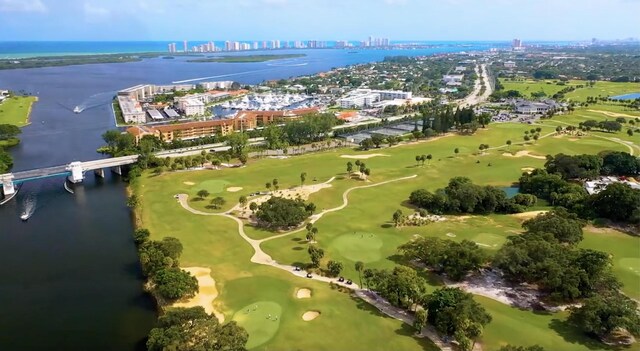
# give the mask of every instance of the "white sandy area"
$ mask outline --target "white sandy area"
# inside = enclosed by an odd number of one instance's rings
[[[296,298],[300,299],[307,298],[311,298],[311,290],[307,288],[301,288],[296,291]]]
[[[521,219],[530,219],[535,217],[540,214],[542,214],[548,212],[547,210],[541,210],[539,211],[533,211],[525,212],[521,213],[511,214],[511,216]]]
[[[184,182],[183,183],[183,184],[191,186],[196,184],[194,182],[186,181]]]
[[[524,172],[531,173],[534,169],[535,171],[535,168],[529,167],[524,167],[520,169]]]
[[[515,158],[524,157],[529,157],[537,159],[546,159],[546,156],[536,155],[532,154],[528,151],[524,150],[520,150],[522,151],[518,151],[516,154],[506,153],[501,154],[506,157],[517,157]]]
[[[572,142],[578,141],[580,139],[574,138],[569,138],[568,140]]]
[[[183,302],[178,302],[173,304],[173,307],[184,307],[186,308],[199,306],[203,307],[207,314],[214,314],[221,324],[224,322],[224,315],[218,311],[217,312],[213,306],[213,301],[218,296],[218,292],[216,288],[214,279],[210,276],[211,269],[203,267],[187,267],[182,269],[192,275],[197,279],[199,288],[195,296]]]
[[[320,312],[316,311],[308,311],[303,314],[302,319],[305,321],[309,321],[313,320],[319,316],[320,314]]]
[[[628,115],[630,114],[617,113],[608,111],[596,110],[591,110],[587,110],[591,112],[601,113],[607,116],[612,117],[617,117],[636,118],[640,116]]]
[[[241,187],[230,187],[226,189],[229,192],[237,192],[243,190],[243,188]]]
[[[389,155],[383,154],[368,154],[364,155],[343,155],[339,156],[342,158],[353,159],[367,159],[375,157],[389,157]]]

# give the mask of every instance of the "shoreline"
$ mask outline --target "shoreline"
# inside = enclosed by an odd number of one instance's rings
[[[21,125],[20,128],[30,125],[31,123],[30,119],[32,110],[34,104],[39,101],[39,97],[37,96],[33,96],[34,98],[34,100],[29,103],[29,108],[28,106],[27,113],[25,123],[22,127]]]

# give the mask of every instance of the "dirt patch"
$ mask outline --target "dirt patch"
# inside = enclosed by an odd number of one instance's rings
[[[516,154],[508,153],[503,153],[502,155],[506,157],[517,157],[515,158],[522,157],[530,157],[532,158],[545,160],[546,158],[546,156],[532,154],[528,151],[524,150],[520,151],[519,150]]]
[[[529,167],[525,167],[520,169],[524,172],[530,173],[535,170],[535,168]]]
[[[316,319],[320,314],[320,312],[318,311],[308,311],[303,314],[302,319],[305,321],[310,321]]]
[[[580,139],[574,138],[569,138],[568,140],[572,142],[578,141]]]
[[[296,298],[301,299],[307,298],[311,298],[311,290],[307,288],[301,288],[296,291]]]
[[[196,184],[194,182],[186,181],[182,183],[185,185],[191,186]]]
[[[323,189],[333,187],[330,183],[336,178],[334,177],[325,182],[319,184],[305,185],[307,186],[296,187],[289,189],[285,189],[273,191],[270,195],[266,195],[255,198],[250,200],[249,202],[254,202],[258,206],[265,202],[270,198],[274,196],[290,199],[295,199],[299,198],[303,200],[307,200],[310,195]],[[239,205],[234,209],[240,209]]]
[[[243,188],[241,187],[230,187],[226,189],[229,192],[237,192],[243,190]]]
[[[224,315],[218,311],[217,312],[213,306],[213,302],[218,295],[218,292],[216,288],[214,279],[210,276],[211,269],[203,267],[187,267],[182,269],[192,275],[197,279],[199,288],[195,296],[185,301],[174,303],[172,307],[183,307],[187,308],[199,306],[203,307],[206,313],[210,314],[214,314],[221,324],[224,322]]]
[[[512,216],[519,219],[523,219],[525,220],[533,218],[540,214],[546,213],[549,211],[545,210],[541,210],[539,211],[532,211],[514,214],[510,215]]]
[[[353,159],[367,159],[375,157],[389,157],[389,155],[383,154],[369,154],[365,155],[343,155],[339,156],[342,158]]]

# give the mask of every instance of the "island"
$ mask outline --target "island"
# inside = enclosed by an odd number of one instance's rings
[[[304,57],[307,55],[303,54],[282,54],[280,55],[257,55],[235,56],[213,56],[205,58],[199,59],[187,60],[187,62],[193,62],[200,63],[209,62],[232,63],[249,63],[262,62],[285,59],[290,59]]]

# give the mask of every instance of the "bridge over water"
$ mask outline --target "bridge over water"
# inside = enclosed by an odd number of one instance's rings
[[[68,164],[64,165],[35,169],[11,173],[0,174],[0,184],[2,184],[2,191],[5,197],[14,195],[16,191],[16,185],[34,180],[53,177],[66,176],[68,180],[74,183],[82,182],[86,172],[93,171],[99,176],[104,177],[104,170],[108,168],[112,169],[116,174],[121,174],[121,167],[127,165],[135,163],[140,155],[125,156],[88,161],[75,161]]]

